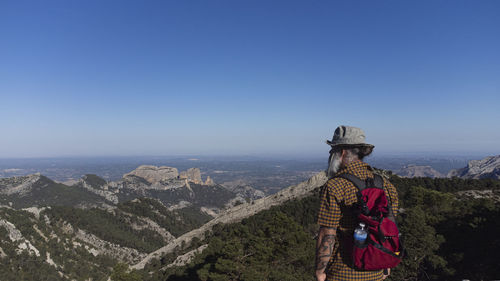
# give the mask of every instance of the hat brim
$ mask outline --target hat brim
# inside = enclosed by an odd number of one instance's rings
[[[374,145],[365,143],[355,144],[335,144],[332,142],[328,140],[326,140],[326,143],[332,147],[347,147],[345,148],[352,147],[374,147]]]

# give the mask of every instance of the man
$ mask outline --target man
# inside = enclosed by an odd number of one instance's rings
[[[363,180],[373,177],[373,169],[367,164],[361,161],[373,151],[374,146],[365,142],[365,134],[360,128],[345,126],[340,126],[335,130],[332,140],[327,142],[331,147],[327,172],[329,179],[322,189],[320,201],[320,208],[318,218],[319,229],[316,252],[316,277],[317,281],[329,280],[350,280],[377,281],[385,279],[391,270],[383,271],[364,271],[356,270],[352,265],[350,254],[351,250],[344,245],[343,238],[346,235],[352,236],[358,222],[352,205],[358,201],[356,194],[357,188],[348,180],[335,176],[346,173],[354,175]],[[387,196],[395,214],[398,209],[398,202],[396,190],[388,180],[384,179],[384,188]]]

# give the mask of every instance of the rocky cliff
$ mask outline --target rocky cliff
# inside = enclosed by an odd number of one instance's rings
[[[456,177],[465,178],[478,179],[487,178],[500,179],[500,155],[487,157],[481,160],[475,160],[469,161],[468,166],[461,169],[453,170],[448,173],[447,177]]]
[[[179,174],[179,178],[183,179],[187,179],[190,182],[192,182],[196,184],[203,184],[201,177],[201,172],[199,168],[191,168],[186,171],[184,171]]]
[[[163,166],[159,167],[148,165],[141,165],[136,169],[124,175],[124,178],[128,177],[133,176],[139,177],[144,179],[148,182],[152,184],[159,182],[163,180],[176,179],[179,175],[178,170],[175,168]]]
[[[104,198],[108,201],[116,204],[119,202],[118,197],[115,192],[109,189],[109,186],[106,181],[99,177],[94,175],[86,175],[76,183],[75,186],[83,188],[91,192]]]
[[[436,178],[443,177],[443,175],[429,166],[408,165],[397,171],[395,173],[400,176],[405,177],[411,178],[414,177],[425,177]]]
[[[205,185],[206,185],[210,186],[215,184],[215,183],[211,178],[210,176],[207,176],[206,180],[204,184]]]

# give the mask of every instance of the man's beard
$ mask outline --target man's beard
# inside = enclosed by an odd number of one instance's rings
[[[341,163],[341,154],[339,153],[332,153],[329,160],[329,165],[327,171],[327,175],[329,178],[334,176],[340,169]]]

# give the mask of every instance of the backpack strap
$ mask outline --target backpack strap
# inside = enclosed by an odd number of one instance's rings
[[[343,178],[349,181],[354,184],[357,189],[361,192],[362,191],[368,187],[374,187],[382,189],[384,189],[384,183],[383,179],[380,175],[376,174],[374,174],[373,180],[372,178],[368,178],[364,181],[359,178],[358,177],[351,174],[341,174],[336,176],[337,177]]]
[[[379,174],[374,174],[373,181],[374,186],[378,188],[384,189],[384,181],[382,177],[383,176],[377,175]]]
[[[367,186],[366,182],[355,176],[351,174],[341,174],[335,177],[343,178],[349,181],[354,184],[354,185],[358,190],[360,192],[366,188]]]
[[[356,176],[355,176],[351,174],[341,174],[336,176],[336,177],[343,178],[347,180],[353,184],[358,190],[356,193],[357,199],[357,201],[362,213],[367,214],[369,212],[368,208],[366,204],[362,198],[362,191],[367,188],[367,182],[362,180]]]
[[[389,191],[389,190],[384,187],[384,180],[381,175],[375,174],[374,172],[374,182],[375,186],[380,188],[384,189],[384,190],[389,198],[388,207],[391,214],[395,221],[395,218],[393,208],[392,206],[393,200]]]

